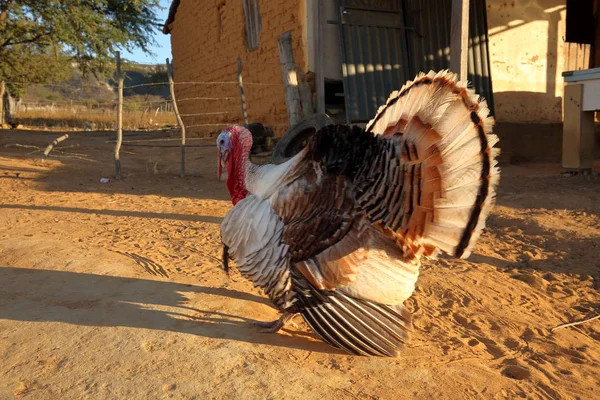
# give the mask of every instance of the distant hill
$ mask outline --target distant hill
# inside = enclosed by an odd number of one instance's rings
[[[92,105],[103,103],[108,103],[116,101],[116,81],[112,78],[98,79],[94,76],[85,76],[74,66],[70,78],[60,83],[49,85],[33,85],[29,87],[21,99],[25,102],[56,103],[86,103]],[[123,68],[125,75],[124,87],[163,82],[167,81],[166,67],[162,65],[143,65],[131,63],[124,63]],[[169,96],[169,89],[167,84],[163,85],[154,85],[140,86],[124,90],[125,103],[133,101],[138,102],[167,100]]]

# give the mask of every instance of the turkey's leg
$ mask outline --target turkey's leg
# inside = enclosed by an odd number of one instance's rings
[[[297,328],[296,324],[291,320],[298,314],[296,313],[288,312],[284,312],[281,317],[277,320],[269,322],[256,321],[252,323],[262,329],[258,330],[263,333],[273,333],[277,332],[289,323]]]

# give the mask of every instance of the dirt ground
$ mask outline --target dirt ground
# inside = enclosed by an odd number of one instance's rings
[[[236,273],[230,281],[220,268],[219,222],[231,206],[223,183],[216,181],[216,152],[213,141],[190,141],[197,147],[188,148],[188,178],[179,178],[178,147],[146,147],[137,142],[122,147],[123,179],[102,184],[100,178],[114,176],[110,133],[77,133],[54,150],[51,159],[42,164],[38,147],[44,147],[59,134],[27,131],[1,131],[0,136],[0,399],[20,398],[35,399],[228,399],[406,399],[600,398],[600,320],[551,332],[550,327],[593,316],[600,311],[600,178],[592,176],[561,177],[560,165],[536,164],[504,166],[496,206],[472,257],[467,261],[442,258],[424,265],[416,293],[407,303],[415,314],[415,332],[403,355],[396,359],[350,357],[320,342],[303,323],[275,335],[258,333],[250,321],[275,319],[277,314],[262,294]],[[145,143],[176,146],[177,141]],[[140,140],[139,134],[125,139]]]

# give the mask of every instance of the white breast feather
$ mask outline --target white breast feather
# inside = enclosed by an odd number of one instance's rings
[[[291,171],[293,171],[299,162],[304,162],[305,151],[302,151],[295,156],[284,163],[277,165],[273,164],[259,165],[252,165],[247,169],[246,176],[246,187],[249,192],[261,198],[268,198],[286,182],[286,178]]]

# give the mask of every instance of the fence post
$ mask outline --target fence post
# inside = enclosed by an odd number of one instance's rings
[[[242,72],[242,61],[239,56],[237,59],[237,79],[240,95],[241,107],[243,120],[245,126],[248,126],[248,118],[246,104],[244,91],[243,87]]]
[[[174,113],[175,113],[178,124],[181,130],[181,165],[180,176],[183,178],[185,175],[185,155],[186,133],[184,124],[178,110],[178,107],[176,101],[174,86],[172,65],[167,57],[166,62],[169,84],[170,92],[172,103]]]
[[[117,50],[116,55],[117,70],[118,92],[117,122],[117,139],[114,152],[114,156],[116,173],[116,179],[120,179],[121,175],[120,150],[122,142],[122,138],[123,134],[122,129],[123,96],[123,85],[124,79],[122,75],[121,68],[120,52]]]

